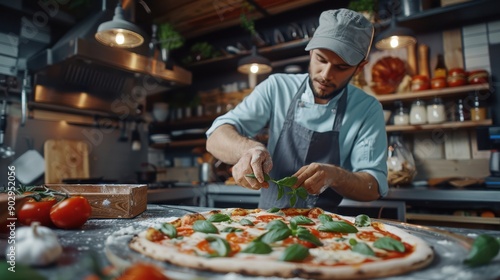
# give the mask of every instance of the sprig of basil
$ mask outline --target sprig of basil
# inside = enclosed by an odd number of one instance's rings
[[[226,214],[216,213],[218,214],[211,215],[207,220],[210,222],[221,222],[228,221],[232,218]]]
[[[272,250],[271,246],[264,242],[255,240],[250,243],[249,243],[247,247],[240,252],[246,253],[257,254],[268,254],[272,252]]]
[[[294,261],[301,261],[305,259],[310,255],[309,252],[308,248],[302,245],[298,244],[293,244],[285,249],[283,253],[280,258],[280,260],[285,261],[293,262]]]
[[[293,232],[287,227],[285,228],[277,228],[270,230],[257,238],[257,240],[270,244],[279,241],[283,240],[290,236]]]
[[[405,252],[405,247],[403,243],[391,237],[382,237],[376,240],[373,244],[373,246],[377,248],[382,249],[389,251]]]
[[[301,240],[309,242],[317,246],[322,246],[323,244],[319,239],[318,237],[313,234],[307,229],[303,227],[299,227],[294,235],[295,235]]]
[[[233,232],[241,232],[244,230],[240,228],[230,227],[225,227],[225,228],[220,231],[223,232],[229,233]]]
[[[285,228],[289,228],[288,227],[283,221],[279,220],[271,220],[265,227],[265,229],[270,230]]]
[[[280,211],[280,208],[276,207],[271,207],[273,208],[270,208],[266,211],[269,213],[276,213]]]
[[[361,242],[357,242],[356,244],[351,247],[351,250],[358,253],[365,255],[371,256],[375,256],[375,254],[373,250],[365,243]]]
[[[326,224],[325,223],[333,221],[333,219],[330,215],[324,214],[320,214],[318,217],[318,218],[322,224]]]
[[[254,223],[248,219],[244,218],[242,219],[241,219],[239,223],[242,225],[247,226],[254,226]]]
[[[172,224],[168,223],[163,223],[160,227],[159,229],[162,233],[166,235],[170,238],[172,239],[177,237],[177,231],[175,227]]]
[[[325,223],[324,223],[318,227],[319,232],[320,231],[329,232],[350,233],[354,233],[358,232],[357,228],[350,224],[346,222],[342,221],[330,221]]]
[[[488,263],[499,253],[500,249],[500,244],[498,240],[494,237],[489,235],[483,234],[477,237],[474,241],[470,250],[464,262],[467,265],[473,267],[483,265]]]
[[[364,214],[361,214],[355,217],[355,225],[359,227],[367,227],[371,225],[371,221],[370,217]]]
[[[198,220],[194,222],[193,226],[193,230],[198,232],[207,233],[212,233],[216,234],[219,233],[217,228],[210,222],[206,220]]]
[[[297,225],[311,225],[315,224],[315,222],[309,218],[302,215],[298,215],[300,216],[294,216],[290,221],[291,223],[295,223]]]
[[[209,242],[211,248],[213,248],[216,252],[216,254],[212,254],[209,256],[214,257],[224,257],[229,255],[230,251],[230,246],[227,240],[224,239],[219,237],[214,236],[210,236],[205,239]]]
[[[295,206],[297,202],[299,197],[302,199],[307,199],[308,194],[304,187],[301,186],[297,188],[293,188],[299,178],[293,176],[285,177],[281,179],[277,180],[271,178],[268,174],[264,173],[264,181],[272,182],[276,184],[278,189],[277,200],[281,199],[285,193],[284,187],[290,188],[290,192],[286,193],[290,195],[289,203],[291,207]],[[252,178],[256,178],[255,174],[251,173],[244,176]]]

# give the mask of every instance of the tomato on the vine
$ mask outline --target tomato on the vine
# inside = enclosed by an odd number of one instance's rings
[[[73,196],[68,198],[61,201],[52,207],[50,214],[50,218],[56,227],[60,228],[67,229],[73,229],[81,227],[89,218],[91,215],[91,205],[85,197],[81,196]]]
[[[50,217],[50,213],[52,208],[57,202],[56,198],[50,197],[46,197],[38,201],[33,198],[29,198],[20,206],[16,212],[18,221],[23,225],[29,226],[32,222],[37,221],[43,226],[49,227],[54,226]]]

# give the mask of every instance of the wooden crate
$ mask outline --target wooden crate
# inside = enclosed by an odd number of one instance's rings
[[[71,195],[82,195],[88,199],[92,208],[91,218],[133,218],[146,210],[147,204],[147,185],[123,184],[45,184],[50,189],[65,192]]]

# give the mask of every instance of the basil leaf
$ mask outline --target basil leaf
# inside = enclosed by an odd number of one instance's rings
[[[318,228],[319,231],[331,232],[348,233],[354,233],[358,232],[357,228],[348,223],[347,223],[343,221],[330,221],[332,222],[327,222],[322,225],[321,224]]]
[[[297,196],[294,194],[290,196],[289,202],[291,207],[295,206],[295,205],[297,201]]]
[[[493,237],[489,235],[484,234],[479,236],[473,241],[472,247],[469,253],[464,261],[465,264],[472,267],[486,264],[492,260],[497,255],[500,250],[500,245],[498,241]]]
[[[279,220],[272,220],[272,221],[268,223],[265,227],[265,229],[271,230],[284,228],[288,228],[288,227],[283,221]]]
[[[359,227],[367,227],[371,225],[371,221],[370,217],[364,214],[363,214],[356,216],[355,221],[355,225]]]
[[[295,216],[291,219],[291,223],[292,221],[294,222],[298,225],[310,225],[315,224],[313,220],[302,215],[298,215],[300,216]]]
[[[309,256],[309,250],[305,246],[298,244],[293,244],[285,249],[283,253],[280,258],[280,260],[285,261],[301,261],[305,259]]]
[[[303,240],[311,243],[317,246],[322,246],[323,244],[319,239],[318,237],[317,237],[308,230],[305,228],[302,227],[298,228],[296,236],[301,240]]]
[[[240,252],[246,253],[257,254],[268,254],[272,252],[272,248],[268,244],[261,241],[254,241],[250,243],[249,243],[247,247]]]
[[[284,187],[279,185],[277,185],[278,190],[277,199],[278,200],[279,200],[283,197],[284,193]]]
[[[382,249],[389,251],[392,251],[405,252],[405,247],[403,243],[397,240],[390,237],[382,237],[378,239],[373,243],[373,246],[377,248]]]
[[[333,219],[330,215],[324,214],[320,214],[318,217],[318,218],[322,224],[324,224],[328,222],[332,222],[333,220]]]
[[[198,220],[194,222],[193,226],[193,230],[198,232],[207,233],[212,233],[216,234],[219,233],[217,228],[210,222],[205,220]]]
[[[175,227],[172,224],[168,223],[163,223],[159,229],[162,233],[166,235],[170,238],[176,238],[177,236],[177,231]]]
[[[286,239],[288,237],[292,234],[291,230],[287,227],[288,228],[277,228],[269,231],[265,233],[258,238],[258,240],[269,244]]]
[[[352,238],[349,239],[349,244],[352,246],[356,245],[358,243],[356,239]]]
[[[351,250],[353,251],[364,255],[375,256],[375,254],[373,250],[365,243],[362,243],[358,242],[358,243],[353,246],[352,246]]]
[[[273,181],[270,176],[266,173],[264,173],[264,181]],[[255,179],[256,179],[256,177],[254,173],[250,173],[252,174],[247,174],[244,176],[249,177]]]
[[[226,227],[220,231],[223,232],[227,232],[225,233],[236,232],[242,232],[243,230],[239,228],[231,227]]]
[[[218,213],[211,216],[207,219],[210,222],[218,222],[229,221],[231,217],[225,214]]]
[[[275,213],[281,210],[279,209],[281,208],[273,207],[267,210],[268,213]]]
[[[210,243],[210,247],[214,249],[217,253],[215,256],[218,257],[223,257],[228,256],[228,255],[230,251],[230,246],[227,240],[218,237],[212,236],[206,238],[206,240]]]
[[[291,187],[297,182],[298,179],[299,178],[291,176],[293,177],[286,177],[281,179],[277,181],[276,182],[277,186],[278,185],[284,186]]]
[[[302,199],[306,199],[308,197],[308,193],[306,189],[305,188],[301,186],[302,187],[297,188],[296,191],[297,195]]]
[[[254,226],[254,223],[248,219],[244,218],[242,219],[241,219],[239,223],[242,225],[247,226]]]

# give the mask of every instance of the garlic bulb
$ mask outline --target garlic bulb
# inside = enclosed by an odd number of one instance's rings
[[[33,222],[30,227],[23,227],[18,229],[16,233],[16,241],[15,245],[16,253],[16,260],[21,263],[36,266],[45,266],[57,260],[62,253],[62,247],[59,242],[57,236],[50,228],[42,226],[37,222]]]

